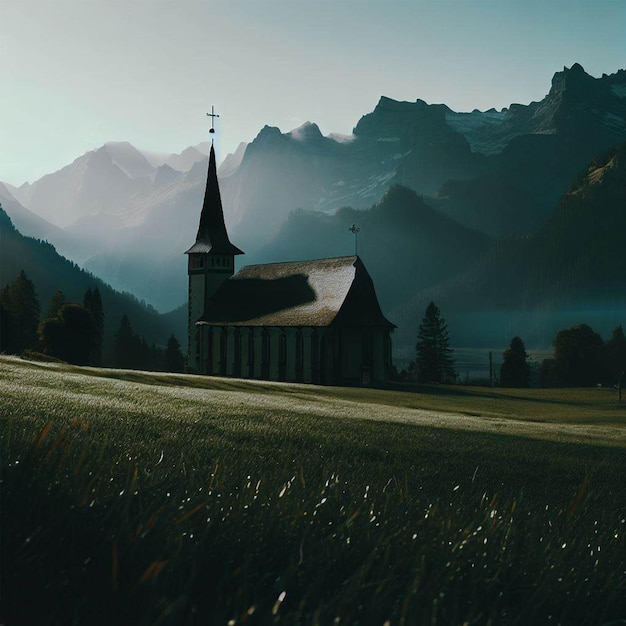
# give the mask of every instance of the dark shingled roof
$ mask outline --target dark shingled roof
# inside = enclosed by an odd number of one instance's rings
[[[356,256],[306,261],[247,266],[223,283],[212,297],[205,313],[198,323],[219,326],[277,326],[286,327],[309,326],[319,327],[336,326],[373,326],[395,328],[384,316],[377,300],[372,280],[360,259]]]
[[[200,222],[195,244],[185,252],[185,254],[198,253],[206,253],[240,255],[245,253],[230,242],[226,229],[223,214],[223,210],[217,176],[215,154],[213,144],[210,150],[207,180],[203,206],[201,214]]]

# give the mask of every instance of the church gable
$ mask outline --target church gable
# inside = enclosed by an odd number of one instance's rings
[[[199,323],[209,325],[303,327],[330,327],[340,313],[344,322],[356,321],[355,309],[365,304],[372,305],[372,298],[363,296],[370,286],[376,311],[369,318],[376,318],[384,325],[394,327],[382,317],[369,276],[357,256],[326,259],[248,266],[226,281],[214,295]]]

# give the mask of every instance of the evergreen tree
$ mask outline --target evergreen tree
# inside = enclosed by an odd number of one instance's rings
[[[67,299],[61,290],[57,290],[53,296],[52,296],[48,310],[46,314],[45,319],[52,319],[58,317],[59,312],[62,307],[67,303]]]
[[[556,365],[556,372],[559,384],[567,386],[590,386],[602,381],[606,375],[602,357],[604,346],[603,339],[586,324],[580,324],[558,332],[553,342]]]
[[[457,378],[454,366],[453,352],[449,345],[449,332],[445,321],[440,315],[440,309],[431,301],[427,308],[418,333],[418,341],[416,345],[416,359],[418,378],[419,382],[439,383],[452,382]]]
[[[39,346],[37,333],[41,308],[35,290],[33,282],[28,279],[23,269],[14,282],[10,286],[3,299],[11,320],[10,341],[10,351],[18,354],[27,349],[35,349]]]
[[[10,345],[11,332],[13,324],[13,320],[7,307],[8,301],[8,287],[0,295],[0,353],[6,353],[11,352],[11,343]]]
[[[174,372],[184,372],[184,357],[179,343],[172,333],[168,341],[164,357],[164,367],[165,371]]]
[[[120,321],[120,325],[114,337],[113,352],[115,366],[121,368],[132,368],[136,367],[137,359],[137,342],[129,319],[127,315],[123,314]]]
[[[88,289],[84,297],[84,307],[90,310],[94,320],[96,331],[96,337],[90,360],[91,365],[101,366],[102,362],[103,337],[104,329],[104,314],[101,297],[97,286],[94,290]]]
[[[75,303],[68,303],[61,307],[56,317],[48,318],[41,324],[39,331],[40,339],[44,352],[73,364],[82,365],[89,364],[91,352],[95,343],[97,335],[97,329],[91,312],[86,308]]]
[[[500,381],[502,387],[529,387],[530,383],[530,369],[527,362],[528,356],[526,352],[524,344],[521,338],[516,336],[511,341],[510,346],[504,353],[504,360],[501,368]]]
[[[621,325],[614,330],[611,339],[605,344],[605,356],[604,358],[608,374],[611,381],[617,383],[621,401],[621,389],[626,371],[626,337]]]

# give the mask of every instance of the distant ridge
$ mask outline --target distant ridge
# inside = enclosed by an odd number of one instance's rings
[[[178,320],[170,316],[167,321],[153,309],[127,294],[118,293],[100,279],[79,268],[76,264],[59,255],[51,244],[32,238],[23,236],[15,227],[5,211],[0,207],[0,289],[14,281],[22,268],[33,282],[43,311],[47,309],[52,295],[60,288],[69,300],[82,303],[86,290],[98,287],[101,294],[105,316],[104,334],[106,341],[110,341],[117,329],[123,312],[128,315],[133,325],[148,342],[155,342],[159,345],[165,345],[170,334],[175,332],[182,344],[186,331],[186,317],[183,313]]]

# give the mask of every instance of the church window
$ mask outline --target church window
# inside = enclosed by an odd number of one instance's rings
[[[264,328],[262,332],[261,353],[261,360],[262,378],[267,379],[269,378],[270,368],[270,334],[268,329]]]
[[[295,358],[296,376],[297,380],[301,381],[303,380],[304,360],[304,338],[303,333],[301,328],[298,328],[296,332],[295,343]]]
[[[227,332],[227,328],[222,328],[220,342],[220,373],[225,376],[227,372],[227,343],[228,337]]]
[[[285,330],[281,329],[279,339],[279,363],[286,363],[287,357],[287,342]]]
[[[206,374],[212,374],[213,370],[213,356],[214,352],[213,337],[213,328],[209,326],[207,329],[207,361]]]
[[[279,338],[279,380],[286,380],[287,349],[287,339],[285,330],[281,328]]]
[[[314,329],[311,335],[311,370],[312,382],[316,383],[319,382],[320,372],[320,350],[318,333],[316,329]]]
[[[254,375],[254,370],[255,348],[255,333],[253,328],[249,328],[248,331],[248,377],[253,379]]]
[[[241,341],[241,334],[239,328],[235,328],[234,333],[234,360],[233,375],[237,377],[241,377],[241,350],[242,346]]]

